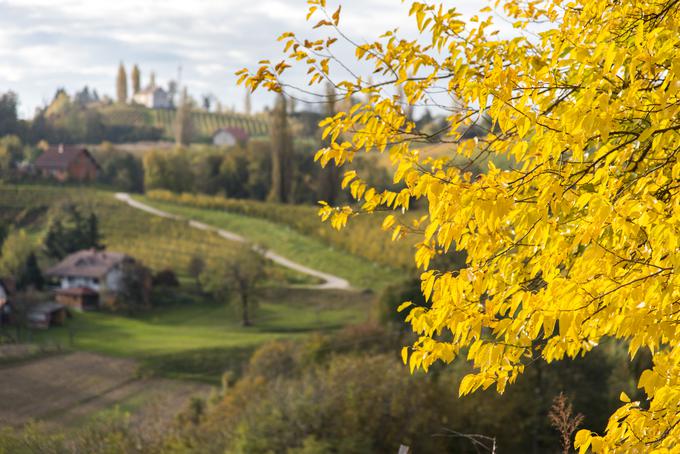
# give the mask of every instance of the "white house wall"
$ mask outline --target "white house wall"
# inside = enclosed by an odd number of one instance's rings
[[[221,131],[216,134],[213,139],[214,145],[223,146],[234,146],[237,142],[234,136],[230,133],[225,131]]]
[[[84,277],[66,277],[61,279],[61,288],[66,289],[82,287],[86,287],[96,291],[100,291],[100,285],[99,280],[95,280],[94,278]]]
[[[106,275],[105,280],[107,289],[112,291],[117,292],[121,291],[123,286],[123,274],[122,270],[118,268],[114,268]]]

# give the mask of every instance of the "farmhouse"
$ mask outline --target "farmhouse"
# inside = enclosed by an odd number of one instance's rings
[[[54,266],[48,269],[45,274],[48,278],[59,281],[59,288],[56,292],[57,302],[79,309],[94,309],[100,305],[99,299],[103,296],[114,296],[124,289],[124,265],[134,263],[134,259],[121,253],[88,249],[71,254]]]
[[[45,177],[52,177],[62,182],[67,180],[78,181],[94,181],[97,177],[99,170],[99,166],[96,161],[86,148],[80,147],[59,145],[55,147],[50,147],[37,158],[34,164],[36,171]]]
[[[218,129],[213,135],[213,144],[217,146],[232,146],[238,144],[242,144],[248,141],[249,137],[246,131],[240,128],[232,127]]]
[[[135,261],[130,257],[121,253],[90,249],[79,251],[69,255],[60,262],[46,271],[45,275],[50,278],[59,279],[61,289],[69,289],[85,287],[95,291],[108,291],[117,292],[122,289],[123,265]]]

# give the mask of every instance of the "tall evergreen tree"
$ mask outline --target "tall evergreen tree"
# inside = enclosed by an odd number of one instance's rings
[[[320,192],[323,200],[332,205],[336,202],[339,194],[340,182],[340,168],[330,163],[321,171]],[[326,96],[325,113],[326,117],[331,117],[335,115],[337,111],[337,96],[335,88],[333,84],[329,82],[326,85]],[[324,140],[322,146],[327,148],[330,144],[328,140]]]
[[[138,65],[135,64],[132,69],[131,73],[132,93],[135,94],[141,91],[141,84],[140,80],[141,76],[140,71]]]
[[[85,233],[85,243],[89,244],[89,248],[90,247],[97,249],[102,249],[103,247],[101,243],[101,237],[98,226],[98,219],[95,213],[90,213],[87,219]]]
[[[32,287],[38,290],[42,290],[44,283],[44,279],[38,264],[36,256],[34,252],[31,252],[28,256],[21,272],[17,277],[17,288],[23,290]]]
[[[128,98],[127,79],[126,72],[122,61],[119,66],[118,71],[116,82],[116,87],[117,101],[120,103],[126,103]]]
[[[61,259],[71,253],[84,249],[102,249],[105,247],[101,243],[101,238],[98,227],[98,221],[96,215],[92,213],[85,217],[83,216],[75,205],[68,205],[54,216],[49,225],[47,233],[44,242],[47,256],[57,259]]]
[[[19,130],[19,123],[17,111],[18,97],[15,93],[11,91],[0,95],[0,136],[11,134],[17,134]]]
[[[184,89],[181,98],[179,107],[176,115],[174,128],[176,145],[180,146],[187,145],[191,142],[191,138],[193,133],[193,125],[191,117],[191,104],[186,87]]]
[[[274,108],[270,114],[270,131],[271,153],[271,188],[267,199],[274,202],[287,203],[290,190],[290,182],[291,164],[290,155],[292,151],[292,143],[288,125],[286,100],[284,94],[279,94],[276,101]]]

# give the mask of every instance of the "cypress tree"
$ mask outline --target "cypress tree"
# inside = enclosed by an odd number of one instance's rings
[[[140,80],[141,76],[140,71],[137,65],[135,64],[132,69],[131,72],[131,76],[132,90],[133,94],[135,94],[141,91],[141,85]]]
[[[125,69],[122,62],[119,65],[116,84],[117,101],[120,103],[126,103],[128,95],[127,86],[127,78]]]
[[[321,170],[321,193],[322,199],[332,205],[336,202],[339,194],[340,178],[340,169],[333,162],[329,162],[327,166]],[[326,85],[326,96],[325,113],[326,117],[333,117],[337,112],[337,97],[335,87],[329,81]],[[325,147],[329,147],[329,141],[327,140],[321,144]]]
[[[292,145],[288,125],[286,100],[284,94],[279,94],[276,101],[274,108],[270,114],[271,169],[271,186],[268,198],[269,201],[283,203],[287,202],[290,188],[290,173],[291,169],[290,156],[292,149]]]
[[[31,252],[28,256],[24,265],[23,269],[18,278],[17,287],[22,290],[32,286],[38,290],[42,290],[44,283],[44,279],[40,270],[35,253]]]
[[[180,105],[175,118],[175,137],[176,145],[179,146],[188,145],[191,141],[193,126],[191,116],[191,105],[186,87],[185,87],[181,97]]]
[[[103,245],[101,243],[101,236],[98,227],[98,219],[95,213],[91,212],[87,219],[86,232],[87,237],[85,242],[92,248],[99,249],[97,250],[103,249]]]

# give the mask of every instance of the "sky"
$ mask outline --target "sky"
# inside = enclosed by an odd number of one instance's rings
[[[164,87],[171,78],[176,80],[181,66],[181,82],[197,100],[206,93],[216,96],[224,106],[242,110],[244,102],[244,88],[236,86],[235,71],[244,67],[255,68],[259,59],[280,60],[282,47],[275,39],[284,31],[295,31],[306,37],[313,23],[305,21],[306,0],[0,0],[0,92],[11,90],[19,94],[19,115],[24,118],[32,117],[36,108],[48,104],[59,87],[72,94],[86,85],[112,97],[115,92],[115,78],[119,63],[123,62],[128,72],[134,63],[140,66],[143,86],[147,85],[150,73],[155,71],[157,83]],[[398,27],[408,36],[415,36],[414,23],[407,15],[409,3],[398,0],[344,0],[341,27],[346,34],[359,42],[374,39],[386,30]],[[484,1],[463,0],[447,2],[469,15],[484,5]],[[254,110],[261,110],[273,100],[271,93],[259,92],[253,96]],[[287,82],[303,86],[303,74],[293,74]],[[339,54],[349,56],[351,50],[348,44]],[[329,10],[337,4],[329,0]]]

